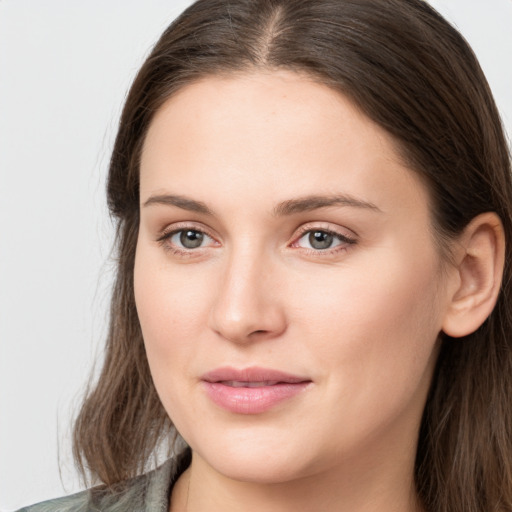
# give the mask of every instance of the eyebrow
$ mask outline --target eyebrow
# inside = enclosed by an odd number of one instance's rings
[[[175,206],[182,209],[210,216],[214,214],[212,212],[205,203],[188,198],[183,196],[177,195],[163,194],[165,195],[160,195],[152,196],[144,202],[143,206],[145,207],[156,204],[161,205]]]
[[[333,206],[346,206],[366,209],[381,212],[381,210],[373,203],[361,200],[348,195],[334,195],[328,196],[312,195],[299,198],[287,200],[280,203],[273,209],[273,216],[286,216],[295,214]],[[204,202],[199,201],[180,195],[163,194],[152,196],[145,201],[143,205],[145,207],[156,204],[161,205],[174,206],[189,211],[211,216],[214,214]]]
[[[300,198],[288,200],[281,203],[275,207],[273,212],[275,216],[284,216],[334,206],[346,206],[367,209],[380,212],[382,211],[373,203],[361,200],[348,195],[335,195],[327,196],[313,195]]]

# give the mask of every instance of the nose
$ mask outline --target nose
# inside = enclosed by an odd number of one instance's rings
[[[285,331],[287,323],[283,303],[279,298],[279,274],[273,265],[260,256],[249,255],[243,256],[234,254],[227,262],[217,281],[218,286],[210,316],[210,328],[223,338],[235,343],[243,344],[252,341],[276,338]]]

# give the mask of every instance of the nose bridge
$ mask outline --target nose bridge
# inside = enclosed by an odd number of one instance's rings
[[[237,244],[227,255],[218,282],[218,287],[211,313],[211,328],[223,337],[232,341],[242,343],[258,337],[275,337],[284,330],[286,322],[283,309],[275,292],[274,280],[275,264],[270,256],[263,251],[255,249],[254,244],[246,242]]]

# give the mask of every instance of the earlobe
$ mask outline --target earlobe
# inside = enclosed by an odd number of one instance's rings
[[[470,334],[478,329],[490,315],[496,303],[499,293],[503,272],[505,248],[505,237],[502,223],[499,217],[494,212],[488,212],[479,215],[472,220],[465,229],[459,240],[460,251],[457,258],[455,286],[450,291],[449,302],[442,328],[443,332],[452,337],[460,337]]]

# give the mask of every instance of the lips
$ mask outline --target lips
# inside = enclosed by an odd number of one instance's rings
[[[240,369],[227,367],[213,370],[202,376],[201,380],[206,394],[217,406],[236,414],[257,414],[262,413],[285,401],[290,400],[309,387],[312,382],[309,378],[290,374],[275,370],[255,367]]]

